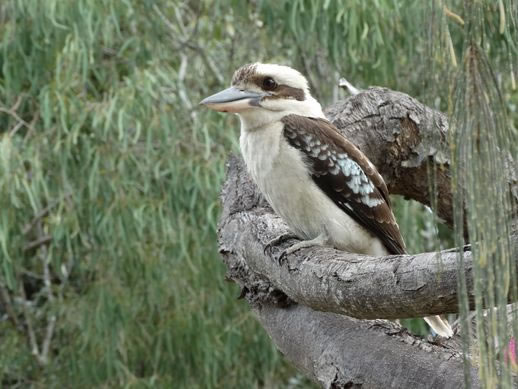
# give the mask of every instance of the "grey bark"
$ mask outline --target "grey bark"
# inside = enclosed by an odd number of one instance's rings
[[[244,212],[234,213],[220,230],[221,248],[238,247],[249,270],[267,280],[270,287],[281,291],[292,300],[316,310],[344,314],[360,319],[397,319],[458,312],[457,279],[457,253],[453,250],[412,255],[395,255],[384,257],[370,257],[327,248],[314,247],[299,251],[286,257],[280,267],[277,259],[281,251],[297,241],[291,239],[264,253],[265,245],[271,239],[289,231],[282,219],[274,215],[268,206],[264,205]],[[472,260],[471,251],[464,251],[466,281],[469,292],[468,296],[474,310]],[[231,159],[229,166],[229,176],[238,177],[237,171],[243,169],[241,159]],[[232,184],[239,185],[240,193],[257,191],[251,181]],[[514,242],[518,252],[518,238]]]
[[[403,93],[383,88],[373,87],[353,97],[337,103],[328,108],[325,112],[329,120],[333,122],[347,138],[354,142],[370,159],[382,175],[391,194],[398,194],[430,206],[434,205],[431,200],[436,200],[436,212],[450,227],[453,223],[452,198],[450,183],[450,155],[448,127],[448,121],[445,115],[422,104],[415,99]],[[514,201],[518,202],[518,171],[515,163],[510,158],[508,169],[505,173],[508,179],[510,193]],[[432,188],[429,183],[430,174],[434,174],[435,183]]]
[[[259,320],[282,353],[296,365],[298,369],[325,388],[465,388],[461,357],[457,345],[436,345],[415,338],[400,328],[397,324],[383,320],[359,320],[331,313],[314,311],[304,305],[295,305],[285,309],[280,309],[266,303],[256,310]],[[476,371],[471,370],[470,376],[475,388],[479,386]]]
[[[301,250],[289,256],[286,262],[279,264],[275,259],[280,250],[294,242],[290,241],[264,254],[265,242],[288,230],[281,219],[275,216],[247,174],[241,158],[233,157],[228,162],[227,177],[222,194],[223,209],[219,228],[220,250],[228,270],[228,277],[238,283],[255,313],[277,346],[295,366],[324,387],[380,387],[417,388],[464,387],[464,382],[459,340],[455,338],[440,345],[435,345],[412,336],[396,324],[381,320],[358,320],[343,315],[364,319],[415,317],[435,313],[456,312],[455,252],[435,253],[377,258],[345,253],[329,248],[312,248]],[[447,223],[452,224],[452,201],[449,176],[447,122],[443,115],[426,107],[407,95],[380,88],[372,88],[335,105],[326,111],[330,120],[373,161],[383,175],[391,191],[430,205],[428,173],[436,169],[437,212]],[[469,250],[465,254],[468,279],[471,283],[470,255]],[[476,388],[479,384],[476,372],[472,369],[469,374]],[[516,183],[510,175],[510,190],[516,189]]]

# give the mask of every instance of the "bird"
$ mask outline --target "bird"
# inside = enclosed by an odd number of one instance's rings
[[[300,72],[288,66],[264,63],[251,63],[240,67],[233,75],[229,88],[203,99],[200,103],[215,111],[238,114],[241,124],[239,144],[249,174],[273,209],[288,225],[290,233],[302,240],[283,251],[284,256],[306,247],[317,246],[331,247],[348,252],[376,256],[406,254],[406,248],[392,210],[388,190],[383,178],[371,161],[330,122],[326,118],[319,102],[311,95],[308,82]],[[438,335],[448,338],[454,335],[451,326],[439,316],[431,316],[424,319]],[[267,246],[281,241],[286,236],[280,236],[269,242]]]

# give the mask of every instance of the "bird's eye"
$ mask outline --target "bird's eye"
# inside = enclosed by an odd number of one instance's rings
[[[262,86],[264,90],[274,90],[277,86],[277,84],[273,78],[269,77],[265,77],[263,80]]]

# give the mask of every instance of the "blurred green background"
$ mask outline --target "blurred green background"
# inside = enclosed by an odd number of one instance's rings
[[[206,111],[197,105],[202,98],[228,85],[235,68],[253,61],[277,62],[295,67],[308,76],[316,96],[324,107],[347,95],[336,86],[341,75],[361,89],[376,84],[405,92],[448,112],[454,71],[462,60],[463,26],[438,3],[403,0],[352,1],[168,0],[3,0],[0,4],[0,387],[31,387],[298,388],[314,386],[283,359],[242,300],[237,301],[238,287],[225,281],[225,269],[218,256],[216,234],[220,189],[229,152],[238,152],[239,121],[234,117]],[[418,204],[396,199],[398,220],[411,253],[452,246],[451,231],[436,225],[434,215]],[[518,99],[512,68],[496,69],[511,113]],[[504,59],[509,49],[505,34],[495,34],[489,52]],[[487,7],[487,25],[497,31],[502,11],[496,1]],[[421,320],[406,322],[419,334],[428,331]],[[462,16],[461,0],[448,5]]]

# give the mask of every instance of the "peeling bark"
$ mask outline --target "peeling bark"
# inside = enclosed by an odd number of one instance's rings
[[[432,196],[438,196],[436,213],[449,225],[453,225],[452,195],[450,185],[450,150],[447,118],[443,113],[433,110],[406,94],[385,88],[374,87],[345,100],[336,103],[325,110],[328,119],[334,123],[346,137],[358,146],[376,166],[383,177],[391,194],[398,194],[430,206]],[[505,173],[508,178],[510,193],[514,201],[518,203],[518,170],[515,162],[510,159],[508,169]],[[432,173],[436,176],[433,188],[428,184]]]
[[[363,387],[434,388],[464,387],[463,369],[458,336],[439,345],[416,338],[396,324],[382,320],[357,320],[412,317],[457,311],[455,252],[432,253],[374,258],[342,252],[329,248],[307,248],[291,255],[280,265],[275,259],[280,250],[293,242],[289,241],[269,252],[264,252],[266,242],[288,229],[273,212],[250,179],[240,158],[232,157],[228,164],[227,179],[222,192],[223,209],[219,229],[220,251],[228,270],[228,277],[240,285],[247,300],[276,345],[295,366],[324,387],[335,388]],[[385,179],[390,191],[430,205],[428,172],[435,170],[438,215],[452,225],[452,198],[450,189],[448,123],[443,115],[426,107],[407,95],[381,88],[371,88],[329,108],[326,113],[332,122],[371,159]],[[480,386],[476,372],[472,370],[470,374],[474,388]],[[509,174],[510,189],[516,191],[516,176]],[[470,283],[470,252],[466,250],[467,274]]]

